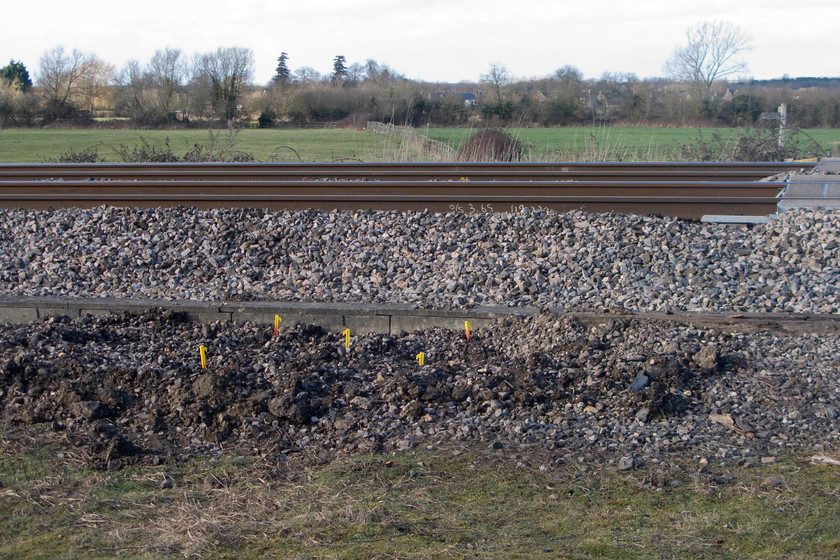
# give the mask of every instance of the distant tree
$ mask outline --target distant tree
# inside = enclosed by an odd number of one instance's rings
[[[168,122],[176,121],[175,112],[179,104],[187,74],[187,63],[180,49],[172,49],[168,48],[163,50],[156,50],[148,66],[147,73],[154,91],[155,103],[155,111],[159,119]]]
[[[32,117],[37,100],[31,92],[32,83],[27,70],[22,63],[11,60],[8,66],[0,69],[0,127],[11,125],[15,126],[29,122]]]
[[[201,70],[208,80],[211,88],[211,104],[219,117],[228,120],[234,119],[238,113],[237,108],[244,86],[249,83],[253,75],[254,57],[251,49],[236,47],[218,48],[216,52],[206,54],[201,57]]]
[[[124,117],[128,117],[137,124],[151,124],[152,102],[151,86],[147,75],[144,71],[139,61],[131,58],[115,77],[120,91],[117,104],[117,115]]]
[[[289,57],[286,52],[281,52],[280,56],[277,60],[278,62],[273,80],[275,83],[283,85],[288,84],[291,80],[291,73],[288,67],[287,62]]]
[[[177,120],[177,112],[183,110],[185,92],[184,88],[187,75],[187,62],[178,49],[157,50],[146,67],[142,67],[138,61],[130,60],[118,75],[117,82],[120,87],[119,99],[117,109],[122,116],[128,116],[137,124],[148,126],[156,126],[170,124]]]
[[[293,74],[296,81],[302,84],[306,84],[315,83],[321,80],[321,74],[311,67],[306,66],[296,69]]]
[[[339,87],[342,85],[347,75],[346,58],[342,55],[337,55],[334,59],[333,69],[334,69],[331,79],[333,84]]]
[[[704,22],[696,27],[686,30],[688,45],[676,48],[672,56],[663,67],[665,74],[673,79],[691,84],[700,99],[709,99],[714,81],[747,70],[747,64],[738,56],[751,48],[748,37],[739,27],[727,22]]]
[[[79,110],[92,108],[95,98],[100,95],[113,76],[113,67],[98,59],[95,55],[83,53],[75,49],[67,56],[62,45],[58,46],[43,54],[40,61],[40,71],[36,78],[44,100],[44,118],[48,121],[58,118],[70,118],[79,116]]]
[[[102,99],[108,91],[109,87],[113,82],[115,74],[115,67],[92,55],[85,66],[85,71],[79,83],[80,96],[79,101],[81,108],[92,115],[96,107],[97,103],[108,103]]]
[[[381,75],[382,70],[379,64],[376,60],[372,59],[367,59],[364,65],[365,69],[365,80],[376,83],[378,82]]]
[[[210,78],[203,69],[203,54],[193,54],[186,64],[187,72],[180,107],[184,118],[201,117],[208,115],[208,107],[212,109],[213,105],[213,85]]]
[[[367,59],[364,64],[364,81],[376,84],[380,84],[396,80],[403,79],[403,76],[393,70],[386,65],[380,64],[375,59]]]
[[[511,83],[510,75],[506,67],[505,67],[499,63],[492,63],[487,73],[480,76],[481,82],[489,86],[495,95],[497,104],[502,104],[502,88],[503,88]]]
[[[548,125],[565,125],[577,123],[583,118],[584,108],[583,75],[581,71],[573,66],[567,65],[560,68],[553,74],[549,89],[548,98],[542,107],[542,123]]]
[[[0,69],[0,80],[6,81],[9,86],[24,93],[28,93],[32,87],[32,81],[26,68],[22,63],[11,60],[7,66]]]
[[[364,78],[365,74],[365,68],[361,63],[353,62],[347,69],[346,75],[346,79],[347,83],[352,85],[356,85],[362,82]]]

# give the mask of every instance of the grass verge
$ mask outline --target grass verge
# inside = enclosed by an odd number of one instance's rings
[[[711,140],[715,134],[730,139],[739,133],[739,129],[630,127],[565,127],[561,128],[512,128],[507,131],[526,146],[525,159],[533,161],[672,161],[685,159],[681,147]],[[423,143],[390,135],[350,129],[242,129],[235,136],[235,148],[254,157],[258,161],[423,161],[440,158]],[[34,163],[56,159],[69,151],[81,152],[94,147],[107,162],[121,161],[115,148],[123,145],[128,147],[141,146],[145,140],[151,146],[163,148],[168,138],[173,152],[180,156],[196,145],[206,145],[212,140],[208,131],[190,130],[27,129],[0,129],[0,163]],[[475,129],[451,128],[417,130],[456,149],[474,133]],[[808,130],[803,133],[829,154],[834,143],[840,141],[840,130]],[[215,131],[217,139],[225,140],[226,131]]]
[[[620,558],[836,558],[840,553],[836,521],[840,515],[840,468],[814,465],[791,456],[772,464],[747,463],[739,467],[649,464],[628,472],[603,464],[557,461],[538,452],[441,447],[394,454],[345,457],[327,465],[308,464],[304,458],[221,457],[104,472],[87,469],[84,458],[53,444],[26,451],[5,440],[0,448],[0,558],[40,557],[59,558],[157,558],[180,557],[229,558]]]

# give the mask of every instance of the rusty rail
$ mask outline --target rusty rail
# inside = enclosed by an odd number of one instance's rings
[[[600,181],[626,180],[645,181],[683,180],[702,181],[755,181],[780,173],[812,169],[817,164],[808,162],[670,163],[582,163],[576,162],[478,163],[269,163],[141,163],[119,164],[92,163],[88,164],[0,164],[0,180],[93,179],[114,179],[137,180],[166,176],[186,180],[270,180],[277,179],[300,180],[455,180],[564,181],[577,180]]]
[[[560,211],[579,209],[595,212],[615,212],[664,215],[695,219],[707,214],[765,216],[776,212],[777,196],[785,183],[756,179],[787,171],[800,170],[814,164],[666,164],[654,163],[608,164],[555,163],[497,164],[436,163],[430,164],[284,164],[10,164],[0,165],[0,207],[11,208],[92,207],[102,205],[157,207],[161,206],[230,207],[258,207],[275,209],[414,210],[481,212],[516,211],[525,208]]]

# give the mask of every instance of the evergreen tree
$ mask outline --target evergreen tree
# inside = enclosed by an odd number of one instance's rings
[[[33,85],[31,79],[27,70],[22,63],[11,60],[9,64],[0,70],[0,79],[4,80],[11,86],[25,93],[29,91]]]
[[[336,86],[340,86],[343,82],[347,74],[346,61],[345,57],[342,55],[337,55],[334,60],[334,72],[332,76],[332,81]]]
[[[280,56],[277,60],[278,62],[275,75],[273,79],[275,83],[286,84],[290,82],[291,74],[287,64],[288,56],[286,52],[282,52]]]

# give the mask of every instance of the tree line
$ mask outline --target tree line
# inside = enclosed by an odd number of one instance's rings
[[[291,55],[280,52],[274,77],[267,85],[253,83],[254,55],[249,48],[232,47],[190,56],[177,49],[160,49],[145,63],[133,60],[118,70],[93,54],[56,47],[44,53],[34,79],[22,63],[13,60],[0,70],[0,126],[92,125],[94,116],[138,127],[207,126],[209,121],[250,123],[261,127],[336,124],[361,127],[369,120],[411,126],[551,126],[629,124],[664,126],[749,126],[759,124],[782,103],[787,103],[790,122],[798,127],[840,127],[840,79],[812,78],[738,82],[726,82],[727,77],[746,68],[737,56],[749,47],[741,30],[724,23],[708,23],[688,31],[687,45],[677,48],[663,68],[668,78],[641,79],[630,73],[606,73],[596,79],[584,79],[582,71],[569,64],[542,78],[514,80],[505,66],[494,62],[477,82],[433,83],[412,80],[375,60],[349,63],[343,55],[335,55],[332,72],[325,76],[310,67],[290,68]]]

